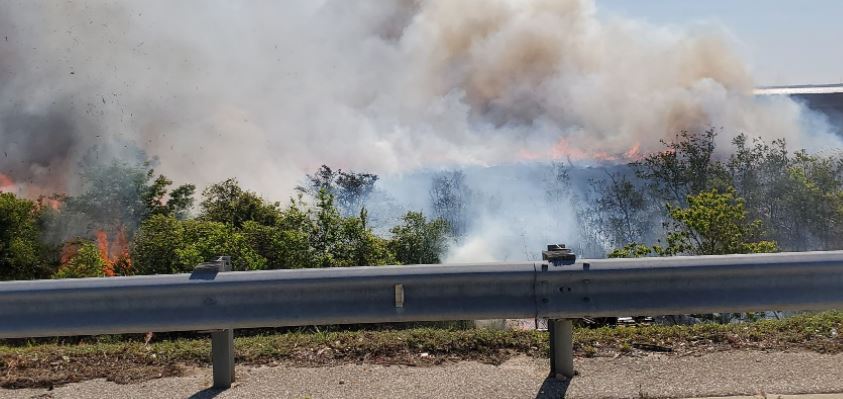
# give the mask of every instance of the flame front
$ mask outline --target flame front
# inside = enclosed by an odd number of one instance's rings
[[[103,229],[96,230],[96,239],[100,257],[105,265],[103,272],[105,276],[115,276],[118,271],[122,274],[127,274],[131,271],[132,264],[129,252],[129,243],[126,235],[124,226],[120,225],[117,230],[116,241],[112,243],[109,241],[107,232]]]
[[[114,276],[113,263],[109,255],[109,244],[107,234],[103,229],[96,230],[96,238],[97,244],[99,251],[100,257],[105,265],[103,272],[106,276]]]
[[[621,153],[611,153],[604,151],[592,151],[573,144],[567,138],[560,138],[553,146],[550,150],[542,152],[523,149],[519,150],[517,155],[520,160],[565,159],[571,161],[605,161],[626,162],[638,160],[642,157],[641,146],[639,142],[637,142],[627,150]]]
[[[0,173],[0,189],[2,189],[6,187],[9,187],[14,186],[14,181],[8,176],[2,173]]]

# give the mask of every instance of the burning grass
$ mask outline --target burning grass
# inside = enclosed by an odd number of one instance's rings
[[[238,364],[261,365],[286,364],[300,366],[317,366],[350,363],[397,364],[417,366],[428,366],[452,361],[471,360],[498,364],[517,354],[539,357],[545,356],[548,348],[547,333],[534,331],[456,330],[426,328],[416,328],[407,330],[269,333],[238,336],[235,341]],[[146,343],[143,339],[101,335],[75,344],[19,342],[0,346],[0,386],[7,388],[44,387],[96,378],[125,383],[181,374],[190,367],[208,367],[210,344],[208,337],[168,339]],[[767,320],[744,324],[703,324],[691,326],[637,326],[575,330],[575,348],[578,356],[641,356],[653,351],[666,352],[673,356],[685,356],[725,350],[802,350],[830,353],[843,353],[843,312],[835,311],[780,320]]]

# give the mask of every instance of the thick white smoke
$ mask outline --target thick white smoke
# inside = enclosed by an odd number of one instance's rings
[[[234,175],[247,187],[276,200],[289,195],[302,176],[322,164],[395,176],[423,168],[501,164],[530,159],[617,159],[658,148],[658,140],[686,130],[722,127],[724,141],[732,133],[787,139],[792,147],[819,148],[838,144],[821,121],[786,97],[753,98],[754,82],[742,60],[730,48],[728,34],[713,27],[678,31],[617,18],[599,19],[591,0],[374,0],[274,1],[151,0],[131,2],[2,0],[0,10],[0,175],[9,175],[17,184],[71,191],[76,162],[94,145],[103,157],[122,156],[135,145],[160,159],[159,171],[179,181],[205,185]],[[515,177],[509,182],[483,180],[485,196],[499,199],[501,206],[478,209],[470,237],[450,254],[453,260],[521,257],[543,243],[570,237],[571,208],[559,203],[560,210],[523,199],[544,189],[540,180],[526,183]]]
[[[754,84],[742,61],[730,50],[726,35],[715,31],[672,31],[621,19],[598,20],[593,1],[579,0],[294,1],[276,2],[178,1],[108,2],[104,1],[40,2],[7,0],[0,3],[0,143],[7,153],[0,166],[11,177],[44,180],[72,170],[73,161],[93,143],[115,151],[128,139],[161,159],[161,172],[202,185],[236,175],[246,186],[275,197],[288,195],[301,176],[321,163],[384,174],[440,165],[464,164],[489,165],[524,159],[561,157],[618,157],[639,144],[643,152],[680,129],[723,127],[725,131],[786,138],[796,146],[814,145],[824,132],[805,130],[806,117],[801,108],[786,99],[757,101],[750,95]]]

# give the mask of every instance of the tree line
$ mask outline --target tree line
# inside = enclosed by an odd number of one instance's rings
[[[427,217],[421,212],[407,211],[386,238],[375,234],[369,225],[365,199],[377,179],[375,175],[334,170],[326,166],[307,178],[307,185],[297,188],[299,194],[284,205],[266,200],[254,192],[243,189],[234,178],[207,187],[201,194],[197,216],[191,217],[189,213],[194,204],[195,185],[172,186],[172,180],[154,173],[147,163],[140,167],[118,162],[83,166],[81,173],[83,192],[77,196],[57,196],[32,200],[19,197],[12,193],[0,193],[0,280],[190,272],[199,263],[222,254],[231,255],[234,270],[285,269],[315,267],[426,263],[439,263],[448,246],[450,229],[445,220]]]
[[[148,163],[138,166],[114,161],[110,163],[83,162],[80,173],[81,195],[31,199],[0,192],[0,280],[189,272],[197,264],[221,254],[232,256],[234,270],[397,264],[439,263],[451,243],[458,243],[469,231],[478,199],[462,171],[446,171],[433,175],[428,193],[431,217],[419,211],[406,211],[393,227],[375,233],[366,206],[379,176],[323,167],[307,177],[288,203],[270,202],[231,179],[211,185],[198,194],[194,185],[173,186],[171,179],[155,173]],[[550,163],[541,184],[546,190],[543,201],[553,209],[575,208],[579,238],[574,247],[584,257],[622,257],[720,254],[843,249],[843,159],[837,154],[810,154],[803,150],[790,152],[784,140],[767,141],[738,134],[727,148],[717,148],[717,130],[678,133],[671,141],[662,141],[663,148],[628,164],[599,167],[601,177],[589,179],[587,187],[574,187],[568,165]]]
[[[717,130],[711,129],[699,133],[681,132],[671,142],[663,141],[663,150],[646,156],[593,182],[591,205],[582,214],[583,222],[596,226],[589,234],[590,239],[606,248],[614,248],[608,256],[627,257],[655,255],[661,256],[684,254],[697,255],[842,249],[843,244],[843,159],[837,154],[810,154],[803,150],[790,152],[784,140],[766,141],[741,134],[732,139],[730,148],[717,150]]]

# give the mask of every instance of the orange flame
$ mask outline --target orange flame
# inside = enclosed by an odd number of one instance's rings
[[[45,202],[54,209],[60,201],[55,199],[58,196],[56,191],[48,185],[39,185],[30,181],[16,181],[10,176],[6,174],[0,173],[0,191],[8,191],[13,192],[19,197],[41,201],[41,197],[48,198],[42,202]]]
[[[109,255],[109,246],[107,234],[104,230],[100,229],[96,231],[96,238],[97,244],[99,251],[100,257],[103,261],[105,265],[103,272],[106,276],[114,276],[113,264],[112,260]]]
[[[524,160],[557,159],[565,159],[577,161],[589,160],[598,161],[631,161],[640,159],[642,155],[640,147],[640,143],[636,143],[629,149],[621,153],[612,153],[605,151],[588,150],[577,146],[573,144],[566,138],[560,138],[553,146],[550,150],[543,152],[536,152],[522,149],[518,151],[518,158]]]
[[[108,235],[105,230],[101,229],[96,231],[96,238],[100,256],[105,265],[103,272],[105,276],[115,276],[118,268],[123,274],[127,274],[131,269],[132,264],[129,252],[129,243],[126,235],[124,226],[121,225],[117,230],[116,242],[109,242]]]
[[[78,254],[79,248],[78,242],[65,242],[62,247],[60,254],[60,264],[63,268],[66,264]]]
[[[640,149],[640,142],[637,142],[628,150],[624,153],[624,157],[627,159],[632,160],[638,160],[640,159],[642,155]]]
[[[6,175],[2,173],[0,173],[0,189],[14,185],[14,181],[9,177]]]
[[[129,251],[129,242],[124,228],[122,225],[118,231],[116,246],[116,257],[115,262],[120,268],[123,274],[129,274],[132,267],[132,262]]]
[[[59,210],[60,207],[63,201],[61,197],[52,196],[54,197],[49,197],[42,195],[35,201],[39,209],[50,208],[54,210]]]
[[[566,158],[574,160],[581,160],[589,158],[589,154],[584,150],[577,147],[564,138],[560,138],[552,148],[550,154],[552,157],[557,159],[562,158]]]

